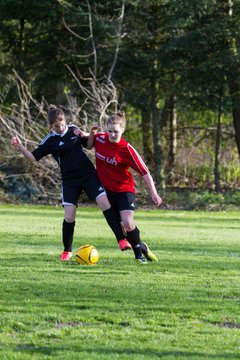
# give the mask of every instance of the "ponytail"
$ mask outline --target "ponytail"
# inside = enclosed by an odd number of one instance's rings
[[[48,119],[50,127],[57,121],[60,121],[65,120],[65,115],[62,109],[59,108],[54,105],[50,105],[50,107],[48,113]]]

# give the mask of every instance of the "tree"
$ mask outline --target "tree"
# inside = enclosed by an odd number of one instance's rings
[[[238,1],[224,0],[226,1],[222,1],[223,12],[225,20],[228,24],[229,34],[226,40],[227,44],[227,60],[226,75],[228,79],[228,83],[230,91],[232,102],[232,108],[233,120],[235,131],[235,135],[239,156],[240,158],[240,52],[239,48],[240,40],[240,22],[239,18],[240,14],[240,2]]]
[[[121,22],[124,12],[124,2],[123,4],[119,19],[119,27],[116,38],[115,55],[113,52],[112,63],[108,70],[107,76],[98,77],[101,72],[104,73],[98,61],[98,48],[95,44],[94,39],[93,20],[92,9],[87,1],[88,31],[85,29],[87,37],[83,38],[74,31],[65,18],[63,21],[66,33],[70,34],[70,43],[75,43],[76,49],[78,45],[76,41],[80,40],[84,41],[89,37],[92,48],[86,46],[85,51],[89,59],[88,63],[88,77],[83,78],[81,74],[83,68],[81,63],[74,59],[74,53],[69,51],[67,56],[73,60],[64,68],[68,69],[69,78],[72,80],[72,84],[78,85],[78,90],[83,100],[83,104],[79,105],[75,97],[66,90],[66,96],[67,104],[62,104],[69,118],[86,127],[87,123],[95,119],[100,120],[114,107],[116,110],[118,104],[117,93],[115,86],[111,80],[111,76],[117,59],[118,41],[121,36]],[[44,131],[47,125],[46,119],[48,104],[43,97],[40,102],[35,99],[31,89],[16,70],[13,70],[13,74],[10,78],[12,82],[11,87],[17,90],[18,98],[18,105],[9,109],[9,113],[7,114],[0,110],[0,125],[8,135],[4,142],[5,148],[8,149],[9,136],[18,133],[23,143],[30,145],[36,145],[44,135]],[[38,180],[42,179],[42,189],[41,193],[45,194],[44,183],[48,190],[57,184],[56,169],[51,159],[47,158],[38,166]],[[43,163],[50,171],[39,171],[42,167]],[[33,179],[36,180],[36,169],[33,173]],[[34,113],[38,120],[34,123]],[[84,13],[80,12],[79,16]],[[1,156],[5,156],[5,152]],[[63,56],[60,60],[63,61]]]
[[[61,8],[57,1],[52,1],[49,7],[49,1],[44,0],[40,1],[24,1],[18,0],[12,1],[6,0],[0,0],[0,40],[2,52],[4,55],[4,60],[1,65],[1,73],[5,75],[11,74],[14,68],[18,73],[27,83],[31,83],[32,92],[37,96],[41,98],[43,94],[50,99],[54,99],[58,86],[58,80],[64,76],[62,67],[58,57],[58,51],[59,45],[58,40],[62,34],[61,18],[62,18]]]
[[[153,162],[153,174],[158,187],[165,188],[164,162],[162,144],[161,108],[164,101],[164,89],[162,85],[163,79],[161,72],[161,64],[159,61],[159,48],[163,40],[165,35],[162,29],[163,19],[160,11],[165,1],[156,2],[152,0],[149,0],[143,3],[138,1],[128,1],[126,4],[126,12],[125,21],[123,25],[123,30],[126,35],[123,39],[121,49],[119,55],[118,66],[114,75],[114,79],[124,95],[124,101],[137,109],[141,109],[142,115],[142,128],[145,130],[142,132],[144,156],[150,166]],[[154,146],[150,147],[150,139]]]
[[[166,72],[174,71],[177,75],[175,85],[175,91],[178,101],[178,107],[185,105],[195,110],[208,109],[216,112],[218,120],[216,127],[215,168],[215,186],[219,192],[219,179],[218,162],[221,132],[220,127],[222,112],[228,112],[230,108],[229,98],[227,90],[221,91],[226,88],[229,71],[237,80],[238,76],[237,71],[233,71],[229,69],[229,61],[231,64],[231,56],[229,56],[229,43],[235,31],[229,18],[226,18],[226,6],[229,1],[212,1],[204,0],[197,2],[178,3],[170,0],[167,5],[168,9],[166,13],[169,19],[166,23],[169,36],[161,49],[161,58],[163,66]]]

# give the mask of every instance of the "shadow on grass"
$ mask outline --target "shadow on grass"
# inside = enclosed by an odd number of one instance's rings
[[[230,215],[226,216],[228,217],[219,216],[219,218],[211,217],[212,213],[209,213],[210,216],[208,218],[207,216],[203,217],[199,214],[197,218],[198,213],[196,211],[196,217],[192,217],[187,215],[188,214],[184,214],[181,216],[168,216],[166,213],[166,216],[162,216],[162,213],[159,213],[159,215],[152,215],[144,216],[144,214],[142,214],[138,215],[136,212],[136,218],[140,221],[146,222],[151,221],[161,221],[162,226],[163,225],[170,225],[168,224],[173,222],[177,223],[172,225],[174,226],[178,226],[182,223],[183,226],[186,226],[186,224],[193,225],[191,224],[196,223],[200,225],[198,226],[203,226],[203,223],[205,228],[206,225],[212,227],[212,224],[216,224],[218,228],[219,224],[228,227],[227,225],[230,224],[234,223],[240,227],[240,215],[239,218],[233,218],[229,217]]]
[[[31,215],[31,217],[48,218],[58,218],[64,215],[64,208],[50,209],[31,209],[33,208],[26,209],[22,208],[21,210],[20,205],[18,210],[11,209],[11,211],[1,210],[0,211],[0,216],[5,216],[8,214],[12,217],[26,217],[26,222],[28,216]],[[83,207],[84,208],[79,207],[77,210],[77,216],[79,215],[84,218],[95,219],[98,213],[99,217],[103,217],[102,213],[100,209],[101,208],[88,208],[90,209]]]
[[[220,224],[224,222],[224,224],[229,223],[236,223],[240,225],[240,217],[238,218],[234,213],[234,217],[227,213],[223,215],[221,211],[218,218],[218,213],[214,213],[214,217],[212,212],[209,213],[209,216],[206,216],[207,212],[204,212],[205,216],[197,212],[192,217],[192,212],[188,214],[187,212],[181,212],[177,211],[175,216],[173,215],[169,215],[168,212],[164,213],[164,211],[158,212],[154,210],[155,214],[150,214],[146,211],[140,210],[136,214],[136,218],[140,221],[160,221],[165,223],[169,223],[174,222],[179,223],[183,222],[186,226],[186,223],[211,223]],[[27,216],[30,214],[34,217],[53,217],[57,218],[63,215],[64,211],[62,207],[56,208],[43,209],[21,208],[19,205],[19,208],[15,210],[14,208],[10,210],[0,209],[0,215],[6,216],[7,212],[11,216],[18,217]],[[80,215],[84,218],[88,219],[92,219],[96,218],[96,214],[102,217],[101,209],[93,207],[91,208],[82,207],[77,208],[77,216]]]
[[[149,350],[149,348],[145,350],[125,348],[121,349],[98,348],[94,347],[89,349],[80,345],[67,347],[66,345],[56,347],[40,346],[35,346],[31,344],[26,343],[20,345],[15,348],[15,352],[18,352],[30,354],[34,354],[38,353],[51,356],[52,355],[56,356],[56,353],[61,353],[65,352],[67,357],[67,351],[71,352],[78,353],[80,360],[83,355],[89,353],[90,358],[94,353],[103,358],[102,356],[111,356],[114,358],[121,356],[129,356],[129,359],[134,356],[135,357],[140,356],[146,358],[150,358],[157,357],[155,358],[170,357],[186,359],[189,358],[201,359],[218,359],[222,358],[227,359],[239,359],[239,353],[224,353],[212,354],[200,352],[190,352],[177,350],[175,351],[165,351]]]

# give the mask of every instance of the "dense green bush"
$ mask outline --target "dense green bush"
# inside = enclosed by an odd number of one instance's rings
[[[207,190],[201,191],[194,191],[184,189],[186,190],[172,191],[166,191],[163,195],[163,207],[179,209],[194,210],[223,210],[235,207],[235,208],[240,207],[240,191],[232,192],[226,192],[218,194],[212,191]]]

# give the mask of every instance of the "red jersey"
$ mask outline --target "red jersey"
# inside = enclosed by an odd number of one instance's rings
[[[94,135],[94,141],[97,173],[101,182],[106,190],[113,192],[131,192],[135,193],[135,189],[133,176],[129,169],[132,168],[142,176],[146,175],[148,173],[148,169],[143,160],[134,148],[126,141],[122,138],[118,143],[110,143],[107,133],[100,132]]]

